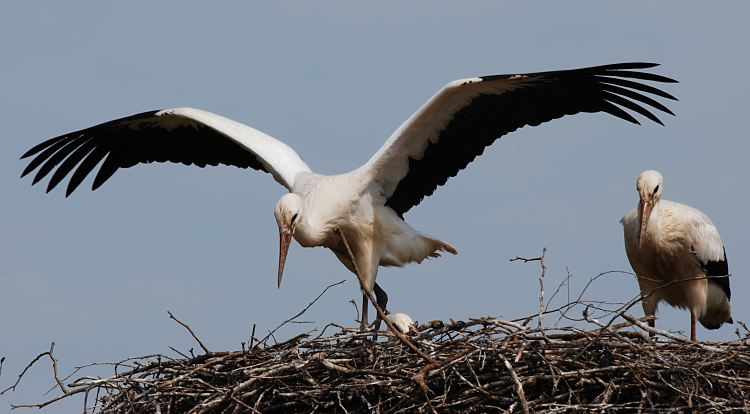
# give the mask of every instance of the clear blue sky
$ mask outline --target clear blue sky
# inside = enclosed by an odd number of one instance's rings
[[[345,172],[365,162],[399,124],[449,80],[479,75],[548,70],[627,61],[662,62],[657,71],[682,82],[665,88],[681,100],[670,105],[677,117],[664,116],[665,128],[648,122],[639,128],[607,115],[579,115],[509,134],[405,217],[416,228],[453,244],[460,255],[380,272],[379,282],[389,292],[391,310],[406,312],[421,321],[489,315],[515,318],[536,312],[538,265],[508,262],[513,256],[534,256],[547,246],[547,286],[556,286],[570,270],[574,292],[600,271],[631,270],[625,256],[619,217],[636,203],[635,179],[643,169],[658,168],[665,176],[664,197],[700,208],[718,224],[729,258],[735,320],[747,320],[750,308],[742,295],[748,291],[748,154],[750,58],[747,2],[684,2],[572,3],[414,2],[356,5],[350,2],[278,2],[262,7],[243,2],[80,2],[5,2],[0,13],[0,109],[4,116],[0,128],[0,356],[6,356],[0,388],[8,386],[28,361],[55,341],[63,373],[79,365],[196,346],[187,333],[167,317],[167,309],[191,324],[211,349],[238,349],[255,322],[260,335],[297,312],[327,285],[345,279],[304,315],[303,320],[355,326],[352,300],[360,297],[356,281],[329,251],[292,246],[282,288],[276,289],[277,228],[271,212],[283,189],[266,174],[227,167],[204,169],[175,165],[151,165],[122,170],[95,193],[87,180],[68,200],[60,190],[44,195],[44,187],[18,178],[25,164],[17,157],[41,140],[135,112],[174,106],[192,106],[219,113],[269,133],[293,146],[313,168],[324,173]],[[34,402],[53,384],[48,363],[33,369],[15,394],[0,397],[0,412],[13,403]],[[626,301],[638,292],[631,276],[611,276],[598,283],[589,298]],[[689,313],[662,306],[658,325],[672,330],[689,330]],[[736,325],[709,332],[699,327],[699,339],[732,339]],[[78,412],[80,399],[46,410]],[[282,332],[281,338],[315,326],[303,324]]]

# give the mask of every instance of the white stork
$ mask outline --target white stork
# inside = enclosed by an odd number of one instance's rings
[[[66,196],[73,192],[103,158],[91,188],[96,189],[118,170],[142,163],[171,161],[200,166],[223,164],[265,171],[290,191],[277,202],[274,212],[280,233],[278,282],[280,286],[289,243],[293,236],[304,247],[324,246],[332,250],[343,264],[353,273],[358,266],[366,291],[375,291],[380,306],[384,309],[388,298],[376,282],[378,266],[399,266],[437,256],[442,252],[457,253],[451,245],[415,230],[402,219],[404,214],[468,164],[499,137],[526,125],[534,126],[567,115],[583,112],[606,112],[635,124],[639,123],[625,108],[661,124],[660,120],[643,106],[649,106],[670,114],[670,110],[646,94],[674,100],[670,94],[635,80],[676,82],[669,78],[636,70],[658,66],[650,63],[625,63],[578,69],[536,73],[486,76],[453,81],[440,90],[392,134],[379,151],[360,167],[348,173],[328,176],[314,173],[292,148],[262,132],[216,114],[192,108],[176,108],[145,112],[108,122],[50,139],[30,149],[21,158],[35,156],[23,172],[22,177],[38,168],[33,184],[54,170],[47,187],[48,192],[70,173]],[[368,324],[367,299],[363,294],[362,326]],[[342,240],[349,240],[355,264],[350,257]]]
[[[718,230],[704,213],[689,206],[662,199],[663,179],[659,171],[647,170],[638,177],[636,187],[640,197],[638,206],[632,209],[621,219],[624,229],[626,253],[639,282],[644,312],[647,316],[653,316],[660,301],[664,300],[673,306],[689,310],[691,315],[691,340],[696,341],[696,318],[707,329],[717,329],[725,322],[733,323],[731,316],[729,274],[725,251]],[[649,321],[651,327],[655,326],[653,319]]]

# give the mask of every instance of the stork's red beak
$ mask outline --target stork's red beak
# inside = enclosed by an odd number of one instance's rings
[[[292,236],[291,232],[287,230],[281,230],[279,234],[280,236],[279,260],[278,269],[278,288],[280,288],[282,280],[285,263],[291,240]]]
[[[641,220],[639,232],[638,236],[639,242],[639,247],[642,243],[643,239],[644,232],[645,233],[649,218],[652,211],[653,206],[653,202],[641,200],[640,206],[641,208]]]

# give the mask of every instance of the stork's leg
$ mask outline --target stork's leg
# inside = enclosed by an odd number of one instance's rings
[[[656,296],[656,291],[649,291],[649,287],[643,284],[639,278],[639,284],[641,284],[641,300],[644,313],[646,317],[652,317],[648,321],[649,327],[654,328],[655,326],[655,322],[654,318],[658,302],[660,298]],[[656,335],[652,332],[649,332],[649,337],[652,338]]]
[[[368,326],[368,300],[367,295],[363,293],[362,311],[362,315],[361,324],[360,326],[362,331],[363,331],[367,330]]]
[[[344,232],[339,227],[335,231],[338,233],[345,248],[346,256],[334,250],[339,258],[358,278],[363,296],[361,328],[364,331],[368,329],[368,302],[370,298],[379,307],[380,297],[376,300],[371,297],[375,286],[375,279],[377,275],[377,263],[373,264],[372,249],[360,246],[356,253],[352,251],[351,247]],[[369,265],[362,269],[358,264],[364,264]],[[366,273],[362,273],[363,269]]]
[[[695,313],[691,310],[690,315],[691,313],[691,340],[692,342],[696,342],[696,318],[697,320]]]
[[[650,317],[650,318],[647,322],[649,327],[654,328],[655,328],[655,321],[654,317],[655,315],[655,311],[653,310],[647,309],[647,305],[644,305],[644,312],[646,317]],[[656,334],[652,331],[650,331],[649,334],[649,338],[653,338]]]
[[[377,305],[381,308],[383,312],[387,314],[386,306],[388,301],[388,297],[386,293],[376,282],[374,286],[374,290],[377,300]],[[379,315],[375,318],[374,324],[375,332],[378,332],[382,321]]]

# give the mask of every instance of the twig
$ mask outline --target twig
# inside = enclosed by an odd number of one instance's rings
[[[54,351],[55,343],[54,340],[51,344],[49,352],[49,356],[52,361],[54,378],[58,385],[60,389],[64,394],[68,394],[68,391],[63,382],[59,377],[57,360],[54,356]]]
[[[52,342],[49,350],[38,355],[28,364],[18,376],[16,382],[0,392],[0,396],[4,394],[8,391],[14,391],[28,370],[39,360],[45,356],[48,356],[52,362],[54,379],[65,396],[69,393],[59,376],[58,372],[57,361],[54,356],[53,351],[54,353],[55,342]],[[0,372],[2,367],[2,362],[4,362],[4,357],[0,361]]]
[[[353,299],[352,298],[349,302],[354,306],[355,310],[355,321],[360,320],[360,313],[357,305],[355,300]]]
[[[255,338],[256,325],[257,324],[253,323],[253,327],[251,333],[251,335],[248,348],[251,349],[253,348],[253,342]]]
[[[185,354],[174,347],[173,346],[169,346],[170,349],[180,355],[184,358],[186,359],[190,359],[190,357]]]
[[[514,388],[519,398],[521,404],[522,412],[525,414],[529,414],[529,409],[524,390],[516,372],[508,360],[502,354],[500,356],[506,368],[509,372],[515,386]]]
[[[170,318],[174,320],[182,326],[187,329],[192,336],[198,343],[207,355],[211,353],[209,350],[197,336],[193,330],[188,324],[184,323],[178,319],[168,310],[167,312]]]
[[[268,338],[273,336],[276,331],[288,323],[294,320],[303,314],[325,294],[330,288],[343,284],[346,280],[343,280],[336,283],[329,285],[314,299],[306,306],[296,314],[290,318],[282,322],[267,334],[260,342],[265,343]]]
[[[719,348],[713,347],[698,343],[695,343],[685,338],[678,335],[675,335],[667,331],[652,327],[640,321],[632,315],[628,313],[623,311],[622,314],[623,318],[630,322],[634,325],[650,333],[660,335],[668,338],[682,343],[694,345],[698,347],[702,348],[706,350],[719,352]]]
[[[540,256],[535,258],[523,258],[518,256],[509,260],[512,261],[522,260],[525,264],[531,261],[539,261],[541,268],[541,272],[539,276],[539,284],[540,288],[539,303],[538,328],[541,329],[542,325],[543,315],[546,309],[544,302],[544,279],[546,271],[546,266],[544,262],[544,259],[547,249],[548,248],[544,247]]]

